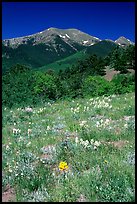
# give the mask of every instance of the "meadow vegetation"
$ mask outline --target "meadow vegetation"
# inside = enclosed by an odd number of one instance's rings
[[[84,99],[64,100],[53,102],[46,102],[41,105],[27,107],[13,108],[3,107],[3,133],[2,147],[3,153],[2,166],[3,182],[2,187],[4,192],[7,185],[14,189],[16,196],[14,199],[19,202],[21,201],[28,202],[46,202],[50,201],[57,202],[70,201],[74,202],[78,201],[103,202],[131,202],[135,201],[135,171],[134,167],[135,163],[135,115],[134,93],[125,93],[127,94],[93,97]],[[63,164],[59,162],[65,162],[67,167]]]

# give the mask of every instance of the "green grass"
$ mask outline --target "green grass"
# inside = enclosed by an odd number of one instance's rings
[[[15,190],[17,202],[29,201],[38,202],[44,201],[61,202],[77,202],[80,198],[90,202],[135,202],[135,175],[134,162],[135,142],[135,97],[134,92],[122,95],[114,95],[106,97],[87,98],[71,100],[60,100],[54,103],[46,103],[32,108],[32,112],[27,112],[23,107],[11,109],[3,107],[2,132],[3,136],[2,143],[2,172],[3,170],[2,186],[4,191],[8,184]],[[68,162],[69,170],[63,173],[58,168],[60,161]],[[123,145],[119,146],[121,141]],[[115,147],[113,144],[119,144]],[[78,140],[76,144],[76,136]],[[94,142],[90,142],[93,138]]]

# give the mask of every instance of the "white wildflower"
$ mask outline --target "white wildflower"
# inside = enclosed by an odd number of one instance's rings
[[[10,149],[8,145],[6,145],[6,150],[9,150]]]
[[[123,125],[125,126],[123,127],[128,128],[128,124],[127,123]]]
[[[103,119],[101,119],[100,122],[103,123]]]
[[[96,146],[93,147],[96,151],[97,147]]]
[[[13,128],[13,134],[17,134],[22,132],[21,131],[20,129]]]
[[[47,126],[47,130],[50,130],[50,126]]]
[[[25,107],[25,111],[28,112],[33,112],[33,109],[29,107]]]
[[[101,143],[97,141],[95,141],[94,144],[97,148]]]
[[[82,143],[84,142],[82,138],[80,138],[80,144],[84,144]]]
[[[78,137],[75,138],[75,142],[76,144],[80,141],[78,141]]]
[[[110,120],[108,118],[107,120],[106,118],[105,123],[108,124]]]
[[[80,124],[80,126],[84,126],[87,122],[88,121],[81,121]]]
[[[32,129],[28,129],[28,135],[32,133]]]
[[[94,142],[94,139],[92,139],[90,140],[91,146]]]
[[[87,149],[89,142],[87,140],[86,141],[85,140],[83,144],[85,149],[86,147]]]
[[[31,143],[32,142],[28,142],[26,146],[29,147]]]
[[[12,169],[9,169],[9,172],[12,173],[13,172]]]
[[[71,108],[71,111],[73,111],[73,108]]]
[[[87,107],[87,111],[89,111],[89,107]]]

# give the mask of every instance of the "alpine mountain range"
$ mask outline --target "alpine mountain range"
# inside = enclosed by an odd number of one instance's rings
[[[131,41],[123,36],[120,37],[114,41],[110,39],[100,39],[96,37],[92,36],[77,29],[71,28],[73,29],[67,29],[49,28],[45,30],[31,35],[15,38],[10,39],[6,39],[2,41],[2,70],[6,70],[10,67],[18,63],[20,64],[24,64],[32,68],[39,68],[46,65],[62,60],[69,57],[74,58],[71,56],[81,54],[81,56],[85,56],[89,54],[95,54],[99,56],[104,57],[110,53],[112,49],[118,46],[123,47],[123,48],[129,45],[134,45],[134,42]]]

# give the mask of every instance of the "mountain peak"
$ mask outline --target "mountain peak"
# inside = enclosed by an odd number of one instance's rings
[[[116,41],[115,39],[115,43],[120,45],[123,46],[127,46],[131,44],[135,44],[134,43],[125,37],[123,36],[119,37]]]
[[[57,28],[53,27],[51,27],[46,30],[57,30]]]

